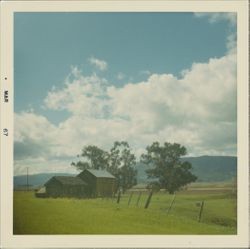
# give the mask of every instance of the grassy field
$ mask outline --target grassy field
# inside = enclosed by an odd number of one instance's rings
[[[153,195],[148,209],[143,209],[149,193],[143,192],[138,207],[137,205],[138,193],[134,193],[129,206],[128,203],[130,193],[123,195],[119,204],[115,200],[109,199],[81,199],[59,198],[55,199],[51,198],[42,199],[34,197],[34,192],[21,192],[19,191],[14,193],[14,234],[236,234],[236,197],[232,195],[230,191],[202,191],[188,191],[177,193],[172,208],[168,214],[168,209],[173,198],[173,196],[166,193],[158,193]],[[200,204],[203,199],[204,207],[202,215],[201,222],[198,222],[200,208]]]

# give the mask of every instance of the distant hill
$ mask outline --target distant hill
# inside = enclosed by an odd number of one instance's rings
[[[191,163],[193,167],[193,173],[198,177],[197,181],[202,182],[212,182],[229,181],[236,176],[237,168],[237,157],[225,156],[202,156],[200,157],[187,157],[182,159],[183,161],[187,161]],[[29,185],[34,187],[41,186],[46,182],[52,177],[56,175],[73,175],[75,174],[59,173],[40,173],[42,174],[29,175]],[[137,163],[136,168],[138,173],[137,176],[138,183],[144,183],[148,181],[147,176],[145,170],[150,168],[150,167],[141,163]],[[26,186],[26,175],[14,176],[14,186],[17,187]]]
[[[193,173],[198,177],[198,181],[208,182],[215,181],[226,181],[230,180],[235,177],[236,177],[237,173],[237,157],[227,156],[202,156],[200,157],[193,157],[185,158],[185,161],[187,161],[191,163],[193,167]]]
[[[29,185],[35,187],[44,185],[51,177],[56,176],[64,175],[67,176],[73,175],[74,174],[62,173],[41,173],[39,174],[29,175]],[[27,179],[26,175],[20,175],[14,177],[14,186],[15,188],[25,186],[27,183]]]
[[[192,172],[198,177],[197,181],[202,182],[211,182],[228,181],[232,180],[232,178],[236,177],[237,169],[237,157],[227,156],[202,156],[200,157],[190,157],[182,158],[182,161],[187,161],[191,163],[193,167]],[[145,170],[150,168],[150,167],[141,163],[138,163],[136,168],[138,173],[138,183],[148,182],[147,176]]]

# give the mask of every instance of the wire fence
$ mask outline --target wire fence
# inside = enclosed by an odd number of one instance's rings
[[[230,191],[222,192],[217,191],[217,192],[199,193],[199,191],[195,194],[179,193],[171,195],[165,192],[154,193],[153,191],[147,191],[129,191],[124,194],[120,192],[115,195],[111,198],[106,198],[107,201],[111,201],[121,208],[137,208],[150,210],[152,212],[159,212],[161,215],[183,217],[187,217],[196,221],[227,226],[236,226],[237,222],[236,213],[236,205],[237,199]]]

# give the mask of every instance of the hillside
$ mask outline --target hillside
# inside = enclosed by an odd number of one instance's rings
[[[29,175],[29,185],[34,187],[39,186],[41,186],[45,184],[50,178],[54,176],[58,176],[62,175],[69,176],[73,174],[63,173],[41,173],[39,174]],[[21,187],[26,185],[27,183],[27,176],[25,175],[14,176],[14,187]]]
[[[187,161],[191,163],[193,167],[193,173],[198,177],[198,181],[208,182],[217,181],[226,181],[230,180],[235,177],[236,177],[237,173],[237,157],[223,156],[202,156],[200,157],[193,157],[185,158],[185,161]]]
[[[187,157],[182,159],[183,161],[187,161],[191,163],[193,167],[192,172],[198,177],[197,181],[202,182],[210,182],[229,181],[236,176],[237,170],[237,157],[227,156],[202,156],[200,157]],[[151,168],[148,166],[140,163],[139,162],[137,166],[138,176],[138,183],[142,183],[147,181],[147,176],[145,170]]]
[[[191,163],[193,167],[193,173],[198,177],[197,181],[202,182],[210,182],[229,181],[236,176],[237,168],[237,157],[223,156],[202,156],[200,157],[188,157],[181,159]],[[56,175],[72,175],[65,173],[43,173],[41,174],[29,175],[29,184],[33,186],[41,186],[52,177]],[[149,166],[139,163],[136,166],[138,174],[138,183],[144,183],[148,181],[147,176],[145,170],[149,168]],[[14,186],[18,187],[26,185],[26,175],[19,176],[14,176]]]

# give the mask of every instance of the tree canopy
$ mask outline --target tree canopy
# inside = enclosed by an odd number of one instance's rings
[[[118,188],[122,188],[124,192],[127,188],[130,188],[137,183],[137,171],[135,170],[136,160],[136,156],[132,153],[128,143],[125,141],[120,142],[116,141],[112,147],[109,152],[103,150],[96,146],[92,145],[85,146],[82,150],[82,153],[77,157],[84,159],[77,162],[72,162],[71,165],[75,167],[79,170],[90,169],[98,169],[96,170],[104,169],[111,173],[117,178]]]
[[[72,162],[72,164],[71,165],[76,167],[76,168],[80,170],[89,169],[97,169],[97,170],[106,168],[108,163],[109,155],[107,152],[97,147],[97,146],[90,145],[84,147],[81,154],[77,156],[78,158],[82,157],[84,160],[85,161],[81,161],[81,160],[76,163]]]
[[[109,160],[108,171],[118,178],[118,187],[121,187],[124,191],[129,188],[130,188],[137,183],[137,172],[135,168],[136,162],[136,158],[134,154],[132,153],[128,143],[124,141],[118,142],[116,141],[110,151],[109,156]]]
[[[162,147],[158,142],[154,142],[151,146],[147,146],[146,153],[141,155],[141,162],[146,164],[152,166],[152,169],[147,170],[146,172],[149,178],[154,178],[156,179],[155,183],[161,187],[165,189],[171,194],[178,190],[183,186],[187,184],[196,181],[197,177],[191,173],[192,165],[188,162],[184,162],[180,160],[181,157],[186,155],[187,151],[185,147],[179,144],[175,143],[171,143],[165,142]]]

